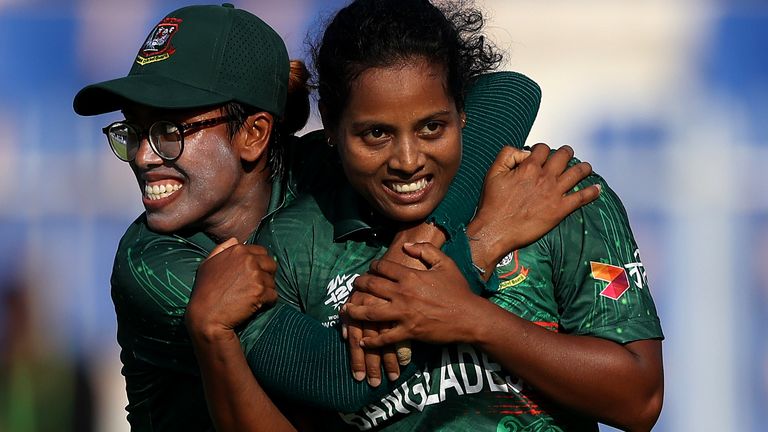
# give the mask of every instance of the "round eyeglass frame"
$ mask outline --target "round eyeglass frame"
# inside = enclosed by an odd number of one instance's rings
[[[127,162],[133,161],[140,146],[142,139],[146,137],[153,152],[159,157],[167,162],[172,162],[176,160],[183,154],[184,146],[184,136],[192,132],[217,125],[235,119],[235,117],[230,115],[223,116],[202,120],[190,123],[181,123],[165,120],[159,120],[154,122],[146,129],[142,129],[135,125],[126,121],[121,121],[115,122],[103,128],[102,132],[106,135],[110,148],[118,159]],[[175,128],[174,134],[178,134],[178,154],[169,156],[166,152],[161,151],[159,142],[154,141],[162,135],[166,135],[169,133],[154,135],[153,131],[160,127],[169,125]],[[136,141],[134,144],[124,143],[116,143],[117,138],[113,138],[113,133],[117,127],[122,127],[133,133],[136,137]],[[126,157],[121,156],[121,152],[116,147],[122,145],[125,147],[125,153]]]

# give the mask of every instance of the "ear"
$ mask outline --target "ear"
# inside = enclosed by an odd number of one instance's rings
[[[259,159],[267,150],[272,132],[275,122],[273,117],[270,113],[264,112],[258,112],[248,117],[244,124],[238,132],[233,142],[237,147],[241,159],[248,162],[253,162]]]
[[[466,112],[462,110],[460,113],[461,128],[463,129],[466,125],[467,119]]]

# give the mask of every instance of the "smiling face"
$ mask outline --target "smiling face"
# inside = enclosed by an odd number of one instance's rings
[[[230,141],[225,123],[191,132],[185,136],[183,154],[174,162],[166,162],[155,154],[144,136],[134,160],[130,164],[140,187],[149,226],[154,231],[169,233],[183,229],[194,228],[205,230],[230,217],[232,196],[237,189],[242,176],[242,169],[239,156],[234,145]],[[145,130],[156,120],[167,120],[179,123],[188,123],[222,116],[221,109],[189,112],[150,110],[146,108],[130,107],[125,110],[126,120]]]
[[[408,60],[406,64],[364,70],[351,85],[348,102],[331,136],[338,145],[341,159],[346,175],[352,186],[378,211],[387,218],[401,222],[415,222],[425,219],[444,197],[461,161],[461,131],[463,116],[457,109],[454,100],[446,91],[446,75],[444,67],[417,58]]]

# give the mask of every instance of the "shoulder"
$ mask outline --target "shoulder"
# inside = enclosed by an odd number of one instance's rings
[[[144,253],[154,251],[164,247],[166,252],[189,250],[207,255],[210,250],[216,245],[206,234],[194,232],[167,234],[159,233],[151,230],[148,225],[144,214],[142,214],[127,228],[120,241],[118,247],[117,255],[126,254],[135,252]]]
[[[303,193],[285,207],[277,211],[265,221],[259,231],[257,242],[276,252],[276,249],[294,249],[300,247],[305,248],[321,240],[318,236],[322,237],[323,232],[330,236],[325,240],[332,241],[333,226],[329,219],[333,210],[332,199],[332,192],[323,192],[319,191],[315,193]]]
[[[206,258],[214,243],[202,233],[192,233],[187,236],[162,234],[150,230],[146,223],[146,219],[142,215],[128,227],[120,242],[116,253],[111,280],[112,296],[118,315],[128,311],[144,316],[153,316],[180,315],[188,300],[198,265]]]

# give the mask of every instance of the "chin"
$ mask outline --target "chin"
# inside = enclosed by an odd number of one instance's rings
[[[147,212],[146,215],[148,227],[153,231],[164,234],[171,234],[183,228],[178,222],[178,218],[154,214]]]
[[[419,223],[424,221],[432,213],[436,206],[430,206],[427,208],[415,208],[395,209],[389,208],[388,211],[383,212],[386,216],[388,218],[395,221],[403,223]]]

